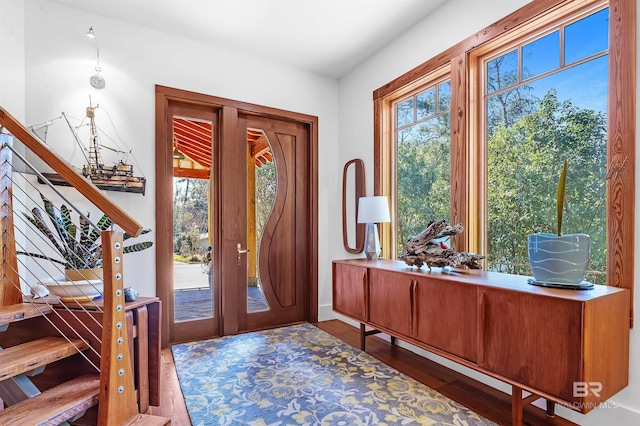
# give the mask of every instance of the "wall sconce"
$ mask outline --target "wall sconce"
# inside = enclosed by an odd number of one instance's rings
[[[90,77],[90,82],[91,86],[97,89],[103,89],[106,84],[105,80],[99,73],[101,72],[100,61],[99,47],[97,37],[91,25],[87,34],[86,32],[87,37],[91,38],[95,40],[97,55],[97,60],[95,68],[96,74]]]
[[[372,196],[370,197],[361,197],[359,200],[357,223],[366,223],[365,238],[365,245],[364,249],[367,259],[372,260],[378,259],[381,251],[377,227],[376,223],[390,222],[390,215],[387,196]]]

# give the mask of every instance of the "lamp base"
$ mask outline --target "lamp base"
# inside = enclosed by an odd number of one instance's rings
[[[368,260],[376,260],[379,258],[381,251],[378,233],[377,227],[375,223],[367,223],[365,233],[365,246],[364,251]]]

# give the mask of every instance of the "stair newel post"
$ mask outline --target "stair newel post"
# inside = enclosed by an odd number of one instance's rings
[[[20,289],[20,279],[18,275],[18,269],[14,236],[15,235],[13,218],[12,195],[12,184],[11,180],[12,172],[12,153],[9,147],[12,146],[13,136],[2,132],[2,128],[0,125],[0,231],[1,235],[0,258],[0,307],[18,304],[23,302],[22,293]]]
[[[104,319],[102,337],[102,350],[100,366],[100,389],[98,425],[123,425],[138,413],[129,344],[125,319],[125,301],[123,279],[123,232],[111,231],[102,231],[102,240],[104,279]]]

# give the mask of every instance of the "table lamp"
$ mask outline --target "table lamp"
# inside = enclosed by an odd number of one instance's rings
[[[386,196],[373,196],[369,197],[359,197],[357,223],[366,223],[365,238],[365,245],[364,250],[368,260],[378,259],[381,251],[377,227],[375,223],[390,222],[390,216],[388,204],[388,200]]]

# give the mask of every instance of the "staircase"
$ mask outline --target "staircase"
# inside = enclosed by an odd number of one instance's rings
[[[83,417],[87,410],[98,404],[100,391],[100,374],[83,374],[55,386],[41,393],[29,378],[41,374],[46,366],[62,359],[78,355],[78,351],[88,350],[88,343],[81,339],[69,339],[62,337],[45,336],[0,350],[0,398],[11,405],[4,410],[0,409],[0,425],[6,426],[43,425],[52,425],[67,424]],[[44,315],[49,315],[52,311],[51,306],[45,304],[38,306],[24,303],[0,308],[0,332],[8,332],[12,323],[39,319]],[[162,426],[171,423],[168,419],[149,415],[137,414],[126,424]]]
[[[127,331],[130,318],[125,316],[123,284],[122,251],[123,231],[111,230],[101,231],[103,270],[103,306],[98,307],[101,323],[75,299],[68,304],[57,299],[51,302],[23,298],[35,284],[42,284],[30,268],[19,260],[16,246],[20,247],[21,240],[31,241],[33,230],[27,224],[19,222],[23,214],[14,215],[13,203],[24,201],[16,193],[23,189],[13,175],[24,175],[24,167],[33,167],[12,146],[14,136],[34,155],[51,167],[81,194],[130,235],[137,236],[143,227],[139,224],[33,135],[9,113],[0,106],[0,311],[0,425],[129,425],[167,425],[171,420],[140,413],[134,383],[134,353]],[[17,169],[13,165],[13,154],[24,162]]]
[[[72,421],[80,417],[91,407],[98,403],[99,389],[99,374],[87,374],[62,384],[4,410],[0,411],[0,424],[7,426],[13,425],[17,426],[30,425],[58,425],[67,421]]]
[[[0,425],[56,425],[79,418],[91,407],[98,403],[99,389],[99,374],[86,374],[40,393],[25,375],[31,372],[41,373],[47,365],[64,358],[75,355],[80,351],[88,349],[87,343],[80,339],[68,340],[62,337],[44,337],[0,350],[0,394],[6,402],[14,402],[9,408],[0,411]],[[51,308],[45,305],[41,308],[28,304],[19,304],[0,308],[0,330],[6,332],[12,323],[51,314]]]

